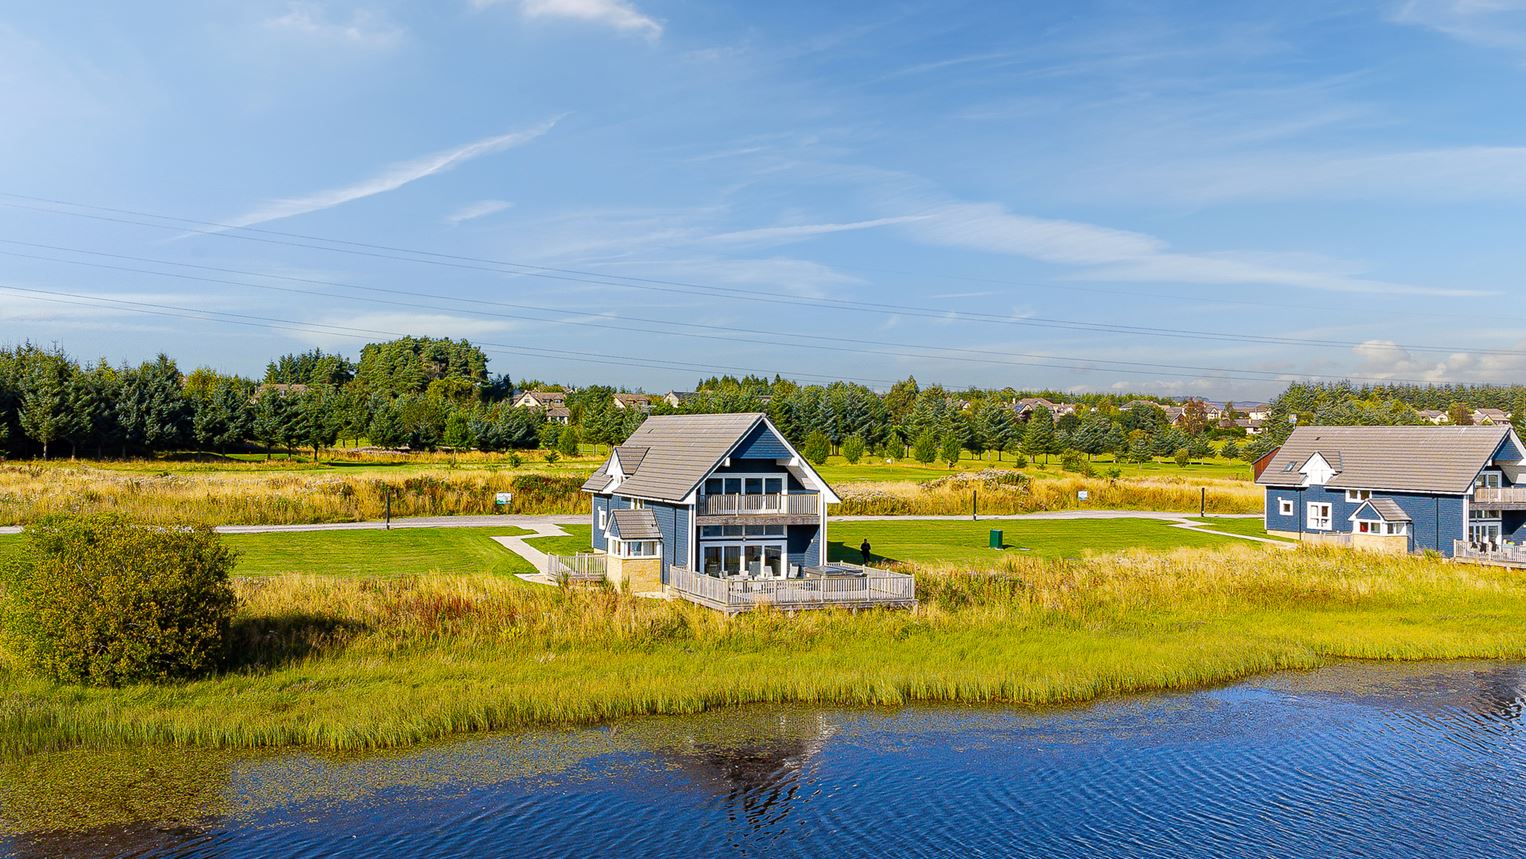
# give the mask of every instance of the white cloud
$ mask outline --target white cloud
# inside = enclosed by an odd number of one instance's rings
[[[339,44],[372,49],[393,48],[402,38],[404,31],[369,10],[355,8],[345,20],[330,18],[326,9],[319,4],[310,2],[292,2],[285,14],[265,20],[263,26],[272,31],[329,45]]]
[[[445,222],[453,226],[461,223],[495,214],[511,208],[513,204],[507,201],[495,200],[483,200],[466,205],[445,217]]]
[[[393,164],[375,176],[350,185],[293,198],[278,199],[265,204],[249,212],[226,221],[230,226],[243,227],[317,211],[394,190],[410,183],[451,169],[475,158],[499,152],[528,143],[549,132],[562,117],[557,116],[526,129],[492,137],[409,161]]]
[[[1394,22],[1428,28],[1467,43],[1526,52],[1526,0],[1407,0],[1395,8],[1391,17]]]
[[[640,11],[626,0],[513,0],[518,6],[522,15],[528,19],[547,18],[559,18],[576,20],[611,27],[620,31],[636,33],[652,38],[658,38],[663,32],[663,24]],[[500,3],[506,0],[472,0],[475,7],[482,8]]]

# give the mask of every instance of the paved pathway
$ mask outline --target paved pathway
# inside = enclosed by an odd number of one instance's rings
[[[1196,515],[1192,513],[1128,510],[1101,510],[1087,509],[1050,511],[1016,514],[980,514],[977,520],[1021,520],[1026,519],[1045,520],[1141,518],[1184,521]],[[857,515],[829,516],[829,522],[908,520],[971,520],[968,514],[952,515]],[[1261,513],[1247,514],[1209,514],[1214,517],[1233,518],[1261,518]]]
[[[534,531],[533,534],[514,536],[494,536],[490,538],[508,550],[519,555],[531,564],[537,572],[529,574],[515,574],[521,579],[530,582],[555,586],[557,583],[546,575],[548,555],[532,546],[525,540],[542,537],[568,536],[566,531],[557,525],[549,522],[531,522],[519,526]]]
[[[518,527],[532,530],[542,526],[556,526],[564,524],[580,524],[588,521],[588,515],[550,515],[540,516],[518,515],[475,515],[471,516],[450,516],[393,518],[389,526],[394,529],[423,528]],[[323,531],[342,530],[379,530],[388,526],[381,519],[372,521],[284,525],[233,525],[217,526],[214,530],[220,533],[237,534]],[[558,529],[550,535],[561,535],[565,533]]]

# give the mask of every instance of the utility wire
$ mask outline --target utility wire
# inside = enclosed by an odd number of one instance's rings
[[[5,207],[162,229],[174,229],[196,235],[213,236],[407,262],[630,289],[727,298],[756,302],[929,318],[1104,333],[1225,342],[1349,349],[1367,345],[1364,341],[1336,340],[1232,333],[1093,322],[1034,316],[1022,317],[843,299],[769,296],[734,288],[623,275],[614,275],[336,239],[78,203],[4,192],[0,196],[105,212],[111,212],[200,226],[177,227],[125,218],[2,202]],[[1526,357],[1526,350],[1393,343],[1394,348],[1424,352],[1449,353],[1464,351],[1485,355]],[[288,237],[302,241],[261,236]]]
[[[1247,381],[1281,381],[1290,376],[1344,380],[1351,376],[1232,368],[1106,359],[1084,359],[1083,365],[1039,363],[1045,361],[1076,361],[1066,356],[901,343],[845,337],[829,337],[783,332],[768,340],[747,337],[731,333],[696,333],[726,331],[720,326],[624,315],[622,321],[691,329],[685,336],[729,342],[745,342],[768,346],[780,345],[778,336],[807,342],[785,344],[828,351],[978,362],[1011,366],[1035,366],[1098,372],[1124,372],[1155,376],[1166,370],[1187,370],[1197,374],[1255,374],[1217,377]],[[470,314],[547,323],[602,328],[630,333],[667,335],[676,332],[636,329],[624,324],[600,322],[575,311],[372,286],[150,258],[0,238],[0,243],[117,259],[368,292],[540,312],[573,315],[580,318],[557,319],[463,308],[450,308]],[[275,286],[0,250],[0,255],[216,284],[433,310],[444,309],[439,306]],[[888,345],[902,349],[915,349],[952,354],[912,354],[880,348]],[[1387,381],[1423,383],[1416,380],[1391,379]],[[1034,361],[1014,361],[1012,357],[1038,359]],[[1122,367],[1152,368],[1147,370],[1119,369]]]

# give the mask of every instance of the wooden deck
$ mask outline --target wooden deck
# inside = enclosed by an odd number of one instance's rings
[[[1479,544],[1461,540],[1454,540],[1452,557],[1454,561],[1519,569],[1526,568],[1526,546],[1511,544]]]
[[[784,579],[727,579],[696,573],[683,568],[671,567],[668,573],[667,589],[670,594],[731,615],[767,606],[782,611],[793,611],[829,608],[916,608],[915,580],[909,575],[862,567],[851,568],[858,574]]]

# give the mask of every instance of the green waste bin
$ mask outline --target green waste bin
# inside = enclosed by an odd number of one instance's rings
[[[995,549],[1001,549],[1003,546],[1003,531],[999,529],[992,529],[989,533],[989,547]]]

